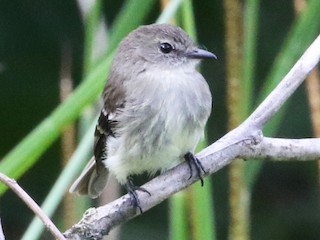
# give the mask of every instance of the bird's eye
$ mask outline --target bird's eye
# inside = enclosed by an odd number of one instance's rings
[[[160,44],[160,48],[161,52],[166,54],[170,53],[173,49],[172,45],[166,42]]]

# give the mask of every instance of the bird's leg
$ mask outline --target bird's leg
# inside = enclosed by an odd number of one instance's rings
[[[198,176],[201,182],[201,186],[205,185],[204,184],[203,177],[202,179],[201,172],[206,173],[206,172],[203,167],[201,163],[197,157],[192,153],[191,152],[187,152],[184,156],[184,157],[188,164],[190,171],[190,175],[189,180],[192,177],[193,173],[193,169],[191,164],[193,164],[195,166],[197,173]]]
[[[133,180],[131,176],[129,176],[127,177],[126,188],[127,190],[131,200],[131,202],[134,207],[139,208],[141,214],[143,213],[142,208],[141,208],[139,199],[137,194],[136,191],[141,191],[146,193],[150,195],[148,196],[151,196],[151,193],[144,188],[134,185]]]

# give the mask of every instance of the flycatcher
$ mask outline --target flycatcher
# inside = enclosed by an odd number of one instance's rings
[[[150,192],[134,185],[131,176],[145,172],[154,173],[158,171],[164,171],[176,165],[184,159],[188,161],[190,169],[193,163],[201,180],[202,164],[193,154],[196,146],[202,135],[212,107],[212,97],[207,83],[203,77],[195,68],[202,58],[217,58],[213,53],[198,48],[190,38],[181,28],[166,24],[151,24],[153,25],[142,26],[131,32],[120,44],[114,57],[107,83],[103,92],[103,98],[104,104],[95,130],[94,149],[94,155],[81,174],[71,187],[69,191],[88,195],[92,198],[98,197],[105,187],[109,173],[115,176],[121,185],[125,185],[131,198],[133,205],[141,210],[136,190]]]

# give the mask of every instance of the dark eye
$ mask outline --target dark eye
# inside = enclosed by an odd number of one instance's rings
[[[160,44],[160,48],[161,52],[166,54],[170,53],[173,49],[172,45],[166,42]]]

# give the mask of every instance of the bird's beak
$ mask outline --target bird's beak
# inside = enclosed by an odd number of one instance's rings
[[[190,58],[199,59],[212,58],[217,59],[216,55],[208,51],[202,49],[196,48],[198,49],[195,49],[187,53],[187,57]]]

